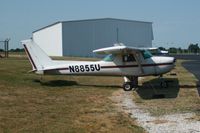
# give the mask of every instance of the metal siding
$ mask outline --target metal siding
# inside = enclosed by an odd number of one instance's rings
[[[104,47],[113,46],[113,44],[117,42],[117,35],[116,28],[112,26],[115,24],[113,23],[109,20],[104,20],[95,22],[94,21],[95,25],[95,46],[94,48],[96,49]]]
[[[117,42],[117,27],[118,29],[118,34],[119,42],[121,42],[128,46],[143,47],[151,47],[152,45],[152,23],[144,23],[131,21],[115,20],[109,19],[107,20],[99,20],[87,21],[63,22],[63,55],[68,56],[68,55],[73,56],[93,56],[92,50],[104,47],[113,46],[113,44]]]
[[[54,56],[94,56],[92,50],[104,47],[113,46],[113,44],[117,42],[117,28],[118,30],[118,38],[119,42],[123,43],[128,46],[143,47],[151,47],[152,45],[153,36],[152,23],[147,22],[133,21],[124,20],[116,19],[93,19],[95,20],[79,21],[67,21],[55,24],[51,26],[46,27],[34,32],[33,34],[33,38],[38,45],[49,55]]]
[[[57,23],[59,24],[56,24],[47,28],[37,31],[33,33],[33,39],[37,45],[38,44],[49,56],[63,56],[62,49],[62,23]]]
[[[63,55],[76,56],[91,56],[91,51],[93,47],[93,27],[90,23],[84,22],[73,22],[69,23],[63,23]],[[90,52],[88,52],[89,50]]]
[[[123,21],[119,21],[115,23],[115,26],[118,27],[119,31],[118,29],[119,38],[119,42],[121,42],[128,46],[141,47],[151,47],[152,45],[152,25],[148,23],[130,22]]]

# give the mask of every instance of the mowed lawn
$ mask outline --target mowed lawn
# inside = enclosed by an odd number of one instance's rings
[[[42,76],[27,72],[32,69],[26,57],[22,56],[15,56],[7,59],[0,59],[0,132],[8,133],[23,132],[29,133],[33,132],[37,133],[41,132],[60,133],[66,132],[67,133],[109,132],[113,133],[132,132],[140,133],[145,131],[142,128],[138,127],[134,121],[127,116],[117,111],[109,97],[111,96],[114,91],[121,89],[120,87],[123,82],[122,78],[111,77],[69,76]]]

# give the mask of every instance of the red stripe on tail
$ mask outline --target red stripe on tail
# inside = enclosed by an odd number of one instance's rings
[[[37,70],[37,68],[28,50],[26,46],[26,45],[23,44],[26,54],[27,54],[30,61],[34,68],[35,69]]]

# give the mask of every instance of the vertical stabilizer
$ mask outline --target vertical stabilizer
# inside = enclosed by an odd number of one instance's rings
[[[51,58],[37,45],[34,41],[30,39],[31,40],[24,40],[21,42],[23,45],[26,53],[32,66],[33,71],[39,71],[45,69],[45,67],[47,67],[53,65],[53,62]]]

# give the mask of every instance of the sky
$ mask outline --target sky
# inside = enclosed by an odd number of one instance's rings
[[[4,40],[6,38],[10,38],[10,48],[22,48],[20,41],[31,37],[33,31],[58,21],[79,20],[83,19],[104,18],[114,18],[135,20],[153,22],[153,31],[154,35],[153,46],[158,47],[162,46],[167,48],[172,47],[176,47],[187,48],[190,43],[200,43],[200,0],[0,0],[0,40]]]

